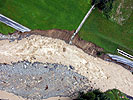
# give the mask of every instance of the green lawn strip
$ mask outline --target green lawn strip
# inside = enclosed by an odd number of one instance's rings
[[[129,18],[123,26],[122,29],[123,31],[122,36],[126,38],[125,39],[124,38],[122,42],[124,43],[124,46],[126,49],[125,45],[128,45],[128,50],[129,48],[131,52],[131,49],[133,52],[133,11],[131,15]]]
[[[84,31],[80,32],[80,37],[84,39],[85,40],[92,42],[101,47],[104,48],[105,52],[111,53],[114,54],[116,53],[116,48],[117,50],[118,45],[106,39],[99,37],[99,36],[92,33],[88,33],[87,35],[87,32],[82,32]]]
[[[7,33],[12,33],[16,30],[0,22],[0,33],[9,34]]]

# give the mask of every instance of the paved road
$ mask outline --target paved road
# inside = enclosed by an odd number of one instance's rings
[[[1,22],[17,30],[23,32],[25,32],[32,31],[28,28],[27,28],[20,24],[4,16],[5,15],[0,14],[0,22]]]

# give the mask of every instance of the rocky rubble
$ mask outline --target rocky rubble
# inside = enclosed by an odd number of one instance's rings
[[[86,90],[91,89],[92,86],[87,78],[77,73],[73,72],[72,66],[66,66],[58,64],[41,63],[37,62],[35,63],[31,63],[27,61],[23,61],[23,62],[14,63],[11,65],[5,64],[7,65],[0,65],[0,90],[3,90],[8,92],[13,93],[24,98],[32,100],[40,100],[45,99],[50,97],[63,96],[71,96],[78,93],[78,91],[82,91]]]

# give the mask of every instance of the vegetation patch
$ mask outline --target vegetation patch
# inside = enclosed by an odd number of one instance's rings
[[[96,90],[90,91],[86,93],[79,93],[79,95],[77,99],[74,100],[129,100],[126,96],[125,94],[120,91],[116,89],[111,89],[113,90],[109,90],[105,92],[100,92],[102,91]]]
[[[90,4],[95,5],[95,7],[99,8],[99,10],[101,10],[105,16],[109,19],[110,17],[110,13],[113,7],[112,4],[113,6],[113,1],[115,0],[91,0],[92,3]]]
[[[132,0],[114,0],[113,7],[113,8],[110,14],[111,18],[111,20],[121,25],[124,25],[125,22],[126,24],[126,22],[131,16],[133,12],[133,4]]]

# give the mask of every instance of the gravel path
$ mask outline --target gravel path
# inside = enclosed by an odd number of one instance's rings
[[[33,63],[33,64],[29,62],[25,61],[23,62],[21,62],[15,63],[11,65],[6,65],[1,64],[0,67],[0,90],[2,90],[13,93],[19,96],[21,96],[25,98],[29,98],[32,100],[39,100],[44,99],[49,97],[58,96],[70,96],[73,94],[78,93],[76,92],[83,90],[88,90],[86,89],[90,88],[89,81],[84,77],[72,71],[73,69],[73,67],[71,66],[67,66],[55,64],[51,64]]]

